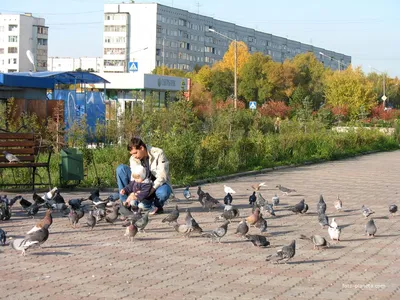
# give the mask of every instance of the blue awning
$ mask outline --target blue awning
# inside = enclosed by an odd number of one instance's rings
[[[3,89],[18,88],[25,88],[48,89],[54,89],[54,82],[55,82],[54,78],[43,78],[23,76],[19,76],[11,75],[13,73],[5,73],[7,74],[0,73],[0,89],[5,90]]]
[[[84,83],[88,84],[105,83],[109,83],[107,80],[95,74],[88,72],[81,72],[73,71],[69,72],[61,71],[56,72],[52,71],[45,71],[41,72],[22,72],[8,73],[4,75],[16,76],[21,77],[21,79],[28,77],[30,78],[53,79],[54,84],[71,84]]]

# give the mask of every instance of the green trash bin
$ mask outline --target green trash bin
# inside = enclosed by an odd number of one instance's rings
[[[82,152],[77,149],[73,148],[67,148],[61,150],[60,155],[61,153],[60,174],[60,181],[61,185],[65,185],[68,181],[77,181],[79,182],[73,185],[78,185],[80,181],[84,179],[83,162],[83,156]]]

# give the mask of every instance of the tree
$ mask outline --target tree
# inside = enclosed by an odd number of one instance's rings
[[[347,105],[350,117],[353,119],[357,118],[361,108],[363,106],[365,110],[369,111],[375,106],[377,97],[376,93],[373,90],[373,84],[369,81],[367,79],[359,67],[354,70],[350,67],[345,70],[340,72],[333,72],[325,78],[325,97],[327,103],[334,107]]]
[[[226,100],[229,96],[233,94],[233,86],[234,78],[233,74],[230,70],[226,70],[220,71],[221,70],[216,70],[212,72],[211,79],[211,92],[215,100]]]
[[[271,58],[259,52],[258,52],[251,55],[247,61],[242,67],[241,72],[241,81],[239,85],[239,95],[243,96],[247,101],[256,101],[261,104],[265,99],[263,93],[261,93],[261,89],[266,76],[263,72],[263,68],[265,64],[272,60]]]
[[[178,77],[187,77],[187,72],[186,72],[183,70],[178,69],[174,69],[163,66],[158,66],[160,67],[156,67],[152,72],[152,74],[159,75],[171,76]]]
[[[193,77],[193,81],[200,84],[201,85],[206,89],[209,91],[211,88],[211,79],[212,73],[211,69],[208,65],[204,65]]]
[[[220,70],[228,69],[234,72],[235,66],[235,41],[232,41],[227,51],[224,55],[223,59],[213,65],[213,69]],[[237,73],[239,77],[241,75],[240,71],[244,65],[245,65],[248,60],[250,56],[247,45],[243,42],[241,41],[237,41]]]

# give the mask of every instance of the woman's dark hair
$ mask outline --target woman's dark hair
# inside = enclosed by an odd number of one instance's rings
[[[146,150],[147,148],[145,144],[140,138],[136,137],[132,137],[127,147],[128,151],[131,151],[133,149],[138,149],[143,146]]]

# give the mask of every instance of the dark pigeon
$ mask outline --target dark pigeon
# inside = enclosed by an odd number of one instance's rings
[[[93,210],[89,211],[89,213],[87,217],[87,223],[86,221],[87,225],[91,228],[92,231],[95,226],[97,222],[97,220],[95,216],[93,215],[93,211],[91,211]]]
[[[224,198],[223,200],[225,205],[231,205],[231,204],[233,200],[233,198],[230,193],[227,193]]]
[[[300,239],[308,240],[312,242],[314,246],[313,250],[314,249],[318,249],[321,247],[329,247],[330,245],[326,240],[325,238],[319,235],[313,235],[310,237],[308,237],[304,235],[300,235]]]
[[[265,236],[259,235],[245,235],[245,236],[249,241],[253,243],[254,246],[259,247],[264,247],[264,248],[269,246],[270,244],[270,243],[266,238]]]
[[[325,214],[326,210],[326,206],[327,207],[322,195],[320,195],[320,197],[319,201],[317,205],[317,213],[320,214]]]
[[[242,219],[242,220],[239,224],[236,230],[235,234],[237,234],[243,237],[248,233],[249,229],[248,225],[247,224],[245,219]]]
[[[215,239],[218,239],[219,244],[221,239],[221,238],[225,236],[226,235],[229,222],[226,221],[225,223],[216,229],[210,232],[204,233],[203,232],[202,236],[208,237],[212,239],[212,241],[213,243]]]
[[[6,232],[2,229],[0,229],[0,243],[4,246],[6,242]]]
[[[282,247],[282,249],[278,250],[275,256],[273,256],[271,255],[266,258],[266,261],[272,261],[278,263],[281,261],[287,262],[293,258],[295,254],[296,243],[295,240],[293,240],[290,245]]]
[[[145,232],[145,227],[148,225],[149,221],[149,211],[147,211],[143,216],[141,219],[137,220],[135,224],[139,232]]]
[[[398,210],[398,209],[397,205],[393,204],[389,206],[389,211],[392,215],[393,217],[395,214]]]
[[[377,228],[375,224],[373,219],[370,219],[367,223],[365,227],[365,231],[367,235],[367,236],[371,237],[369,236],[375,237],[376,231],[377,233]]]
[[[256,194],[255,190],[252,194],[251,196],[250,194],[249,201],[249,206],[250,204],[253,208],[254,207],[257,200]]]
[[[176,221],[179,217],[179,210],[177,205],[176,205],[174,210],[171,211],[162,221],[162,223],[168,222],[169,224]]]

